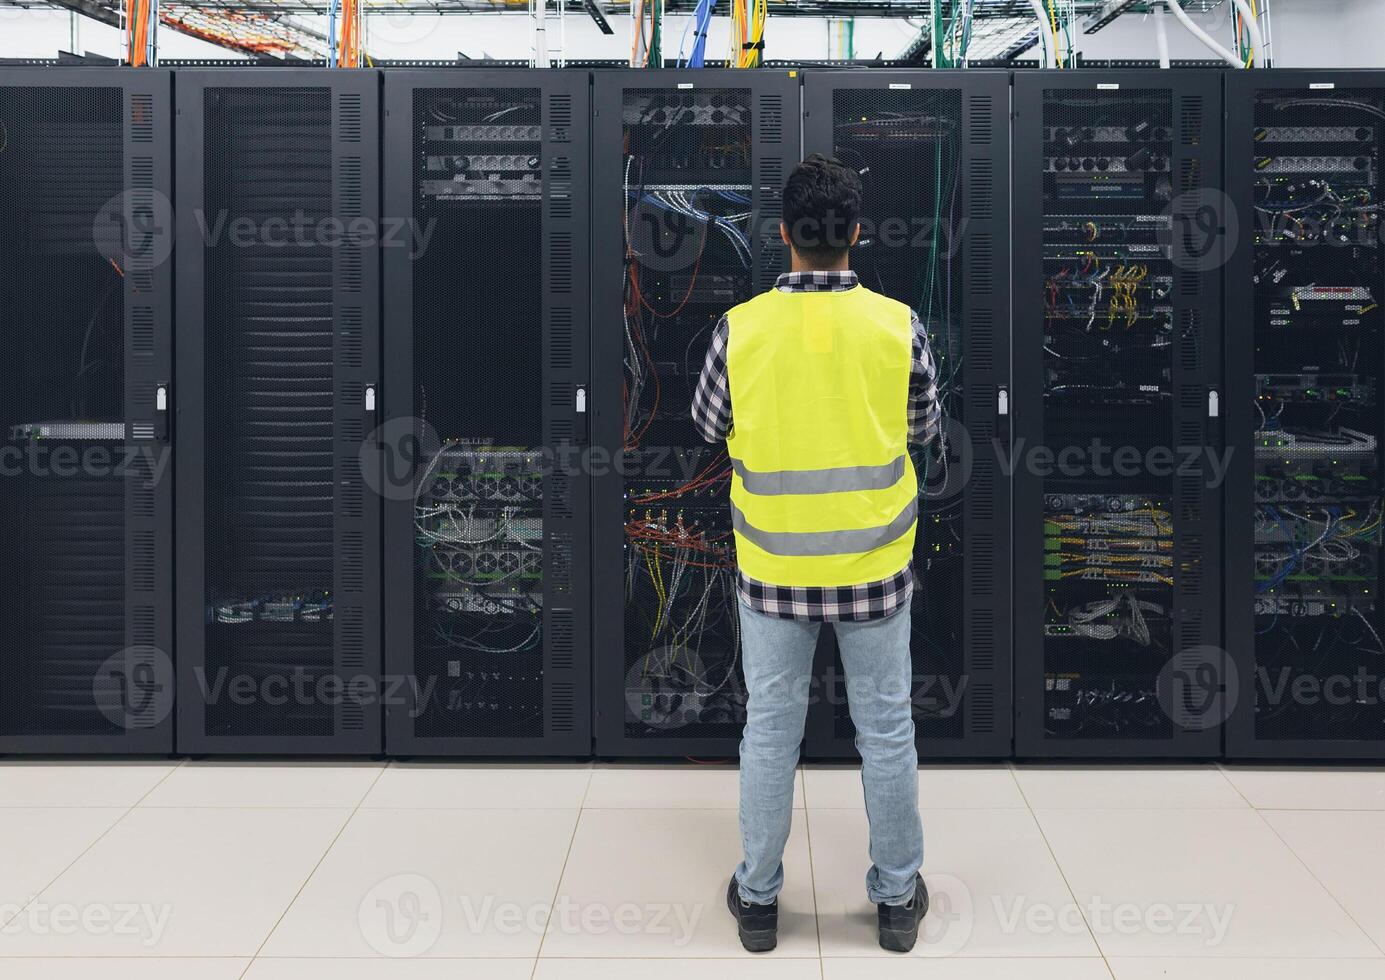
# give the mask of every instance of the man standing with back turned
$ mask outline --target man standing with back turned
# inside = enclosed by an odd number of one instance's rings
[[[909,307],[863,288],[848,265],[849,249],[859,237],[862,188],[858,173],[816,153],[796,166],[785,187],[780,234],[792,250],[792,271],[780,276],[774,289],[732,309],[716,327],[694,399],[693,416],[707,441],[726,440],[733,467],[731,503],[737,553],[744,669],[749,697],[740,761],[740,825],[744,854],[727,894],[744,948],[764,952],[776,946],[777,903],[817,636],[822,622],[833,622],[844,666],[870,825],[869,899],[878,906],[879,942],[887,950],[912,950],[929,900],[922,878],[923,838],[918,808],[915,734],[911,708],[910,607],[918,487],[907,444],[936,438],[940,419],[934,364],[925,333]]]

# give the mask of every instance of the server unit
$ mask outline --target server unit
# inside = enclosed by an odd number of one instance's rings
[[[1011,745],[1009,486],[1000,471],[1008,438],[1009,347],[1006,243],[1009,229],[1009,74],[1003,72],[857,71],[807,73],[804,85],[804,150],[834,155],[861,173],[864,189],[863,232],[851,260],[865,286],[910,305],[927,328],[938,369],[945,416],[944,441],[914,454],[922,492],[915,555],[912,643],[916,729],[921,757],[1009,756]],[[840,661],[829,642],[819,659],[820,684],[810,714],[806,754],[821,757],[852,755],[854,737]]]
[[[1235,453],[1227,497],[1227,624],[1238,699],[1227,739],[1227,754],[1234,757],[1385,758],[1385,708],[1382,704],[1381,518],[1382,346],[1382,142],[1385,138],[1385,73],[1269,71],[1228,77],[1227,183],[1238,220],[1238,243],[1227,268],[1228,425]]]
[[[0,661],[0,752],[167,752],[173,749],[171,514],[172,484],[165,403],[171,370],[171,205],[170,86],[168,73],[80,68],[0,69],[0,323],[8,340],[0,392],[0,535],[5,555],[0,617],[7,639]]]
[[[584,72],[466,69],[386,74],[386,213],[409,221],[409,239],[386,249],[385,438],[386,670],[401,695],[387,702],[386,744],[391,753],[587,755],[591,752],[589,519],[588,488],[581,452],[587,439],[589,75]]]
[[[381,751],[379,498],[373,490],[379,354],[378,74],[371,71],[267,70],[186,72],[178,74],[178,316],[176,422],[183,450],[178,458],[178,748],[187,752],[297,752],[368,753]]]
[[[1195,72],[1102,74],[1092,71],[1069,78],[1037,73],[1015,75],[1015,248],[1014,307],[1016,746],[1019,756],[1215,756],[1221,747],[1215,703],[1225,663],[1220,644],[1219,416],[1221,215],[1215,194],[1220,168],[1220,74]]]
[[[603,755],[722,756],[736,753],[746,710],[728,497],[730,465],[723,446],[703,443],[688,410],[714,325],[729,308],[772,286],[787,262],[777,228],[783,182],[799,153],[799,82],[795,72],[700,70],[596,72],[593,164],[593,469],[602,472],[593,478],[595,690],[597,750]]]

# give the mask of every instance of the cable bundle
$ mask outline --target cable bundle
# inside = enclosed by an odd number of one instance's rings
[[[150,32],[154,15],[152,5],[153,0],[129,0],[126,21],[126,40],[129,64],[134,67],[150,66],[151,58]]]
[[[768,11],[768,0],[732,0],[732,47],[729,62],[734,68],[758,68],[763,62],[764,35]]]
[[[663,0],[633,0],[631,7],[632,27],[632,44],[630,60],[630,67],[662,67],[662,34]],[[646,20],[649,25],[646,33]]]
[[[363,18],[364,8],[359,0],[332,0],[329,9],[330,62],[332,67],[355,68],[361,67],[364,61],[363,40]],[[340,9],[341,23],[340,39],[337,38],[336,20]]]
[[[679,46],[679,60],[682,61],[682,53],[688,29],[691,28],[694,37],[692,51],[686,62],[682,62],[685,67],[700,68],[705,67],[705,48],[711,20],[715,5],[715,0],[698,0],[694,13],[685,26],[684,33]]]

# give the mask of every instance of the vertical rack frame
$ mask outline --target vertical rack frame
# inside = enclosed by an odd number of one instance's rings
[[[120,94],[123,203],[112,216],[149,223],[135,229],[154,253],[130,255],[123,280],[123,329],[125,446],[130,465],[125,466],[124,522],[125,530],[123,663],[106,662],[112,677],[138,686],[139,706],[126,699],[123,731],[117,735],[41,733],[0,737],[0,753],[163,754],[173,751],[173,468],[167,463],[172,444],[165,414],[157,406],[157,389],[172,380],[173,261],[170,253],[173,185],[173,113],[171,72],[156,69],[134,72],[119,68],[45,67],[0,67],[0,88],[111,89]]]
[[[1225,608],[1226,640],[1231,666],[1227,683],[1235,683],[1236,695],[1226,729],[1225,756],[1234,760],[1371,761],[1385,760],[1385,733],[1379,739],[1317,738],[1266,738],[1257,732],[1257,704],[1264,687],[1281,683],[1262,671],[1256,647],[1254,570],[1255,564],[1254,515],[1256,400],[1255,231],[1258,220],[1253,180],[1257,155],[1255,141],[1257,100],[1263,92],[1302,92],[1304,97],[1331,96],[1334,91],[1372,89],[1385,94],[1385,72],[1374,70],[1268,69],[1250,72],[1230,72],[1225,77],[1226,122],[1225,157],[1226,186],[1233,216],[1238,220],[1236,247],[1227,253],[1225,294],[1226,420],[1228,449],[1232,450],[1225,501]],[[1377,389],[1373,436],[1385,436],[1385,412]],[[1385,378],[1385,365],[1375,364],[1375,372]]]
[[[1044,480],[1025,464],[1021,447],[1044,447],[1044,317],[1039,301],[1046,283],[1042,266],[1044,215],[1044,112],[1047,92],[1091,95],[1134,89],[1167,91],[1172,108],[1170,173],[1175,187],[1167,212],[1171,219],[1175,348],[1171,363],[1172,401],[1171,450],[1181,446],[1216,451],[1220,446],[1220,418],[1209,416],[1210,407],[1219,401],[1222,375],[1220,233],[1203,242],[1205,264],[1191,259],[1200,249],[1175,229],[1194,218],[1198,192],[1218,190],[1221,172],[1221,72],[1089,71],[1077,73],[1017,72],[1014,76],[1014,365],[1013,407],[1016,456],[1013,511],[1016,732],[1016,755],[1023,758],[1212,758],[1220,755],[1221,733],[1218,724],[1179,724],[1174,679],[1207,664],[1221,677],[1225,675],[1222,641],[1220,490],[1213,483],[1205,456],[1170,478],[1169,503],[1173,515],[1176,582],[1172,595],[1170,668],[1158,677],[1158,700],[1172,720],[1169,738],[1060,737],[1046,735],[1044,628]]]
[[[596,752],[604,757],[732,757],[739,752],[739,736],[681,737],[675,730],[664,736],[640,737],[627,733],[624,608],[625,480],[622,471],[623,422],[622,249],[622,112],[626,91],[656,89],[671,91],[745,90],[751,103],[752,247],[751,292],[757,293],[773,287],[779,273],[787,268],[786,248],[776,235],[754,233],[773,224],[780,211],[783,181],[798,158],[800,147],[800,79],[797,71],[746,71],[715,69],[627,69],[593,72],[592,363],[592,453],[610,464],[592,479],[592,536],[594,702]]]
[[[965,639],[959,679],[948,678],[959,698],[964,725],[958,738],[930,738],[920,730],[918,742],[920,758],[1002,758],[1011,755],[1012,677],[1010,647],[1010,487],[1001,466],[1008,452],[1008,403],[1010,379],[1010,297],[999,285],[1009,278],[1010,73],[1003,71],[874,70],[866,72],[809,70],[804,81],[804,152],[833,153],[836,94],[930,90],[956,90],[960,103],[959,158],[962,210],[956,241],[949,232],[947,245],[962,262],[960,315],[963,332],[965,404],[962,425],[947,426],[949,438],[968,440],[961,457],[970,469],[963,487],[963,589],[959,631]],[[844,691],[833,643],[820,644],[805,755],[817,758],[854,758],[849,721],[838,718]],[[916,672],[927,675],[917,655]]]
[[[334,596],[332,672],[342,688],[332,699],[330,735],[208,734],[207,686],[205,497],[207,449],[202,436],[207,421],[205,371],[206,205],[206,98],[209,90],[321,90],[328,96],[331,121],[331,214],[348,232],[354,220],[379,228],[379,73],[369,70],[330,72],[307,69],[259,69],[254,71],[202,70],[178,72],[176,91],[180,138],[177,145],[177,227],[179,340],[176,353],[176,426],[184,433],[183,450],[176,461],[179,503],[176,521],[179,565],[177,606],[178,672],[178,750],[198,754],[235,753],[374,754],[382,751],[380,567],[380,507],[376,496],[367,492],[371,457],[365,446],[372,424],[366,388],[380,384],[380,279],[378,235],[365,239],[343,234],[332,255],[333,435],[332,439]]]
[[[543,322],[538,326],[543,352],[543,442],[554,453],[544,492],[543,727],[537,737],[419,735],[415,723],[422,684],[415,662],[414,497],[395,494],[385,501],[385,551],[386,676],[398,695],[386,707],[386,751],[400,755],[479,755],[588,756],[592,745],[590,625],[591,591],[588,469],[582,465],[587,439],[585,410],[578,412],[578,398],[589,387],[589,277],[583,274],[589,255],[590,80],[587,71],[459,68],[385,73],[384,208],[391,221],[413,220],[417,195],[414,163],[415,93],[430,91],[534,89],[542,100],[543,243]],[[384,249],[386,346],[383,403],[388,433],[416,432],[413,248]],[[398,471],[384,478],[388,487],[404,473]]]

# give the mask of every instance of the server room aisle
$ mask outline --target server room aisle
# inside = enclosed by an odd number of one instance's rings
[[[737,851],[736,772],[722,767],[187,762],[181,764],[0,762],[0,977],[51,980],[311,980],[321,978],[538,980],[882,978],[1076,980],[1092,978],[1379,978],[1385,964],[1385,772],[1201,768],[1112,770],[1007,767],[926,769],[921,779],[934,909],[913,957],[881,952],[863,893],[866,821],[855,770],[808,767],[801,773],[777,952],[753,958],[741,951],[722,901]]]

